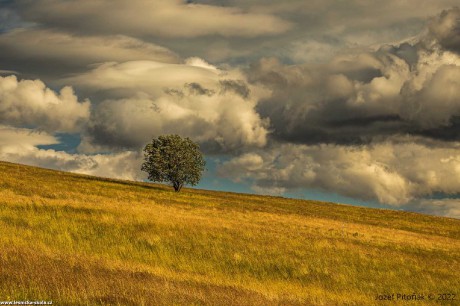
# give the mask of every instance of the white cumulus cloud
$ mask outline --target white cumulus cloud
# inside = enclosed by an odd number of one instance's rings
[[[243,74],[237,71],[222,71],[198,58],[187,59],[186,64],[170,64],[148,61],[141,61],[121,63],[106,63],[87,73],[79,75],[64,81],[76,84],[90,94],[99,91],[109,91],[101,103],[95,106],[89,126],[90,132],[80,149],[89,149],[91,143],[117,147],[141,147],[152,138],[162,134],[177,133],[222,150],[232,150],[247,146],[259,147],[266,144],[268,121],[261,119],[255,109],[260,97],[266,95],[268,91],[260,89],[247,83]]]
[[[221,175],[238,180],[251,180],[256,188],[294,189],[299,188],[317,188],[365,200],[375,200],[385,204],[400,206],[407,204],[414,200],[439,193],[455,195],[460,193],[460,143],[451,144],[446,147],[435,147],[409,139],[404,138],[394,142],[390,141],[357,147],[333,145],[306,145],[282,144],[274,146],[269,149],[245,154],[224,163],[220,170]]]
[[[104,177],[134,180],[140,180],[145,177],[140,170],[143,155],[136,151],[128,151],[119,153],[86,155],[84,154],[72,154],[51,149],[41,149],[36,146],[43,145],[50,145],[59,143],[59,140],[53,136],[44,132],[39,132],[29,129],[0,126],[0,160],[30,165],[59,170]]]
[[[74,93],[72,88],[67,86],[63,88],[58,93],[48,88],[41,80],[18,80],[16,76],[0,77],[0,118],[3,124],[7,124],[15,126],[31,126],[54,132],[74,132],[79,131],[89,118],[90,110],[90,103],[88,100],[80,102]]]

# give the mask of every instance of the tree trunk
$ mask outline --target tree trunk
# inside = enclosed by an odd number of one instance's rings
[[[177,182],[173,183],[173,185],[175,192],[180,192],[181,188],[182,188],[183,184],[179,183],[175,183]]]

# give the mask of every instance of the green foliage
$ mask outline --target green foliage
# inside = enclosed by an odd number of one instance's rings
[[[183,138],[178,135],[164,135],[152,140],[144,149],[144,155],[145,161],[142,166],[142,170],[148,173],[149,180],[157,182],[171,182],[176,192],[180,191],[184,184],[188,184],[194,186],[200,181],[205,165],[205,161],[198,145],[189,138]]]

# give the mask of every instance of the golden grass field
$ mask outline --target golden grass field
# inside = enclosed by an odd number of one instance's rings
[[[50,300],[56,305],[387,305],[391,303],[374,300],[377,294],[436,294],[456,294],[456,301],[436,302],[440,305],[460,305],[460,220],[396,211],[365,208],[311,201],[188,189],[176,194],[169,186],[104,179],[0,162],[0,301],[23,300]],[[429,305],[428,301],[402,303],[406,305]]]

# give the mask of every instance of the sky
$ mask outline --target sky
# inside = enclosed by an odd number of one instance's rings
[[[460,10],[458,0],[406,0],[371,1],[355,0],[288,1],[258,0],[130,0],[0,0],[0,160],[87,174],[133,180],[145,180],[147,175],[140,170],[143,159],[142,148],[153,138],[166,134],[178,134],[198,142],[207,159],[207,170],[199,188],[303,198],[418,212],[460,219]]]

